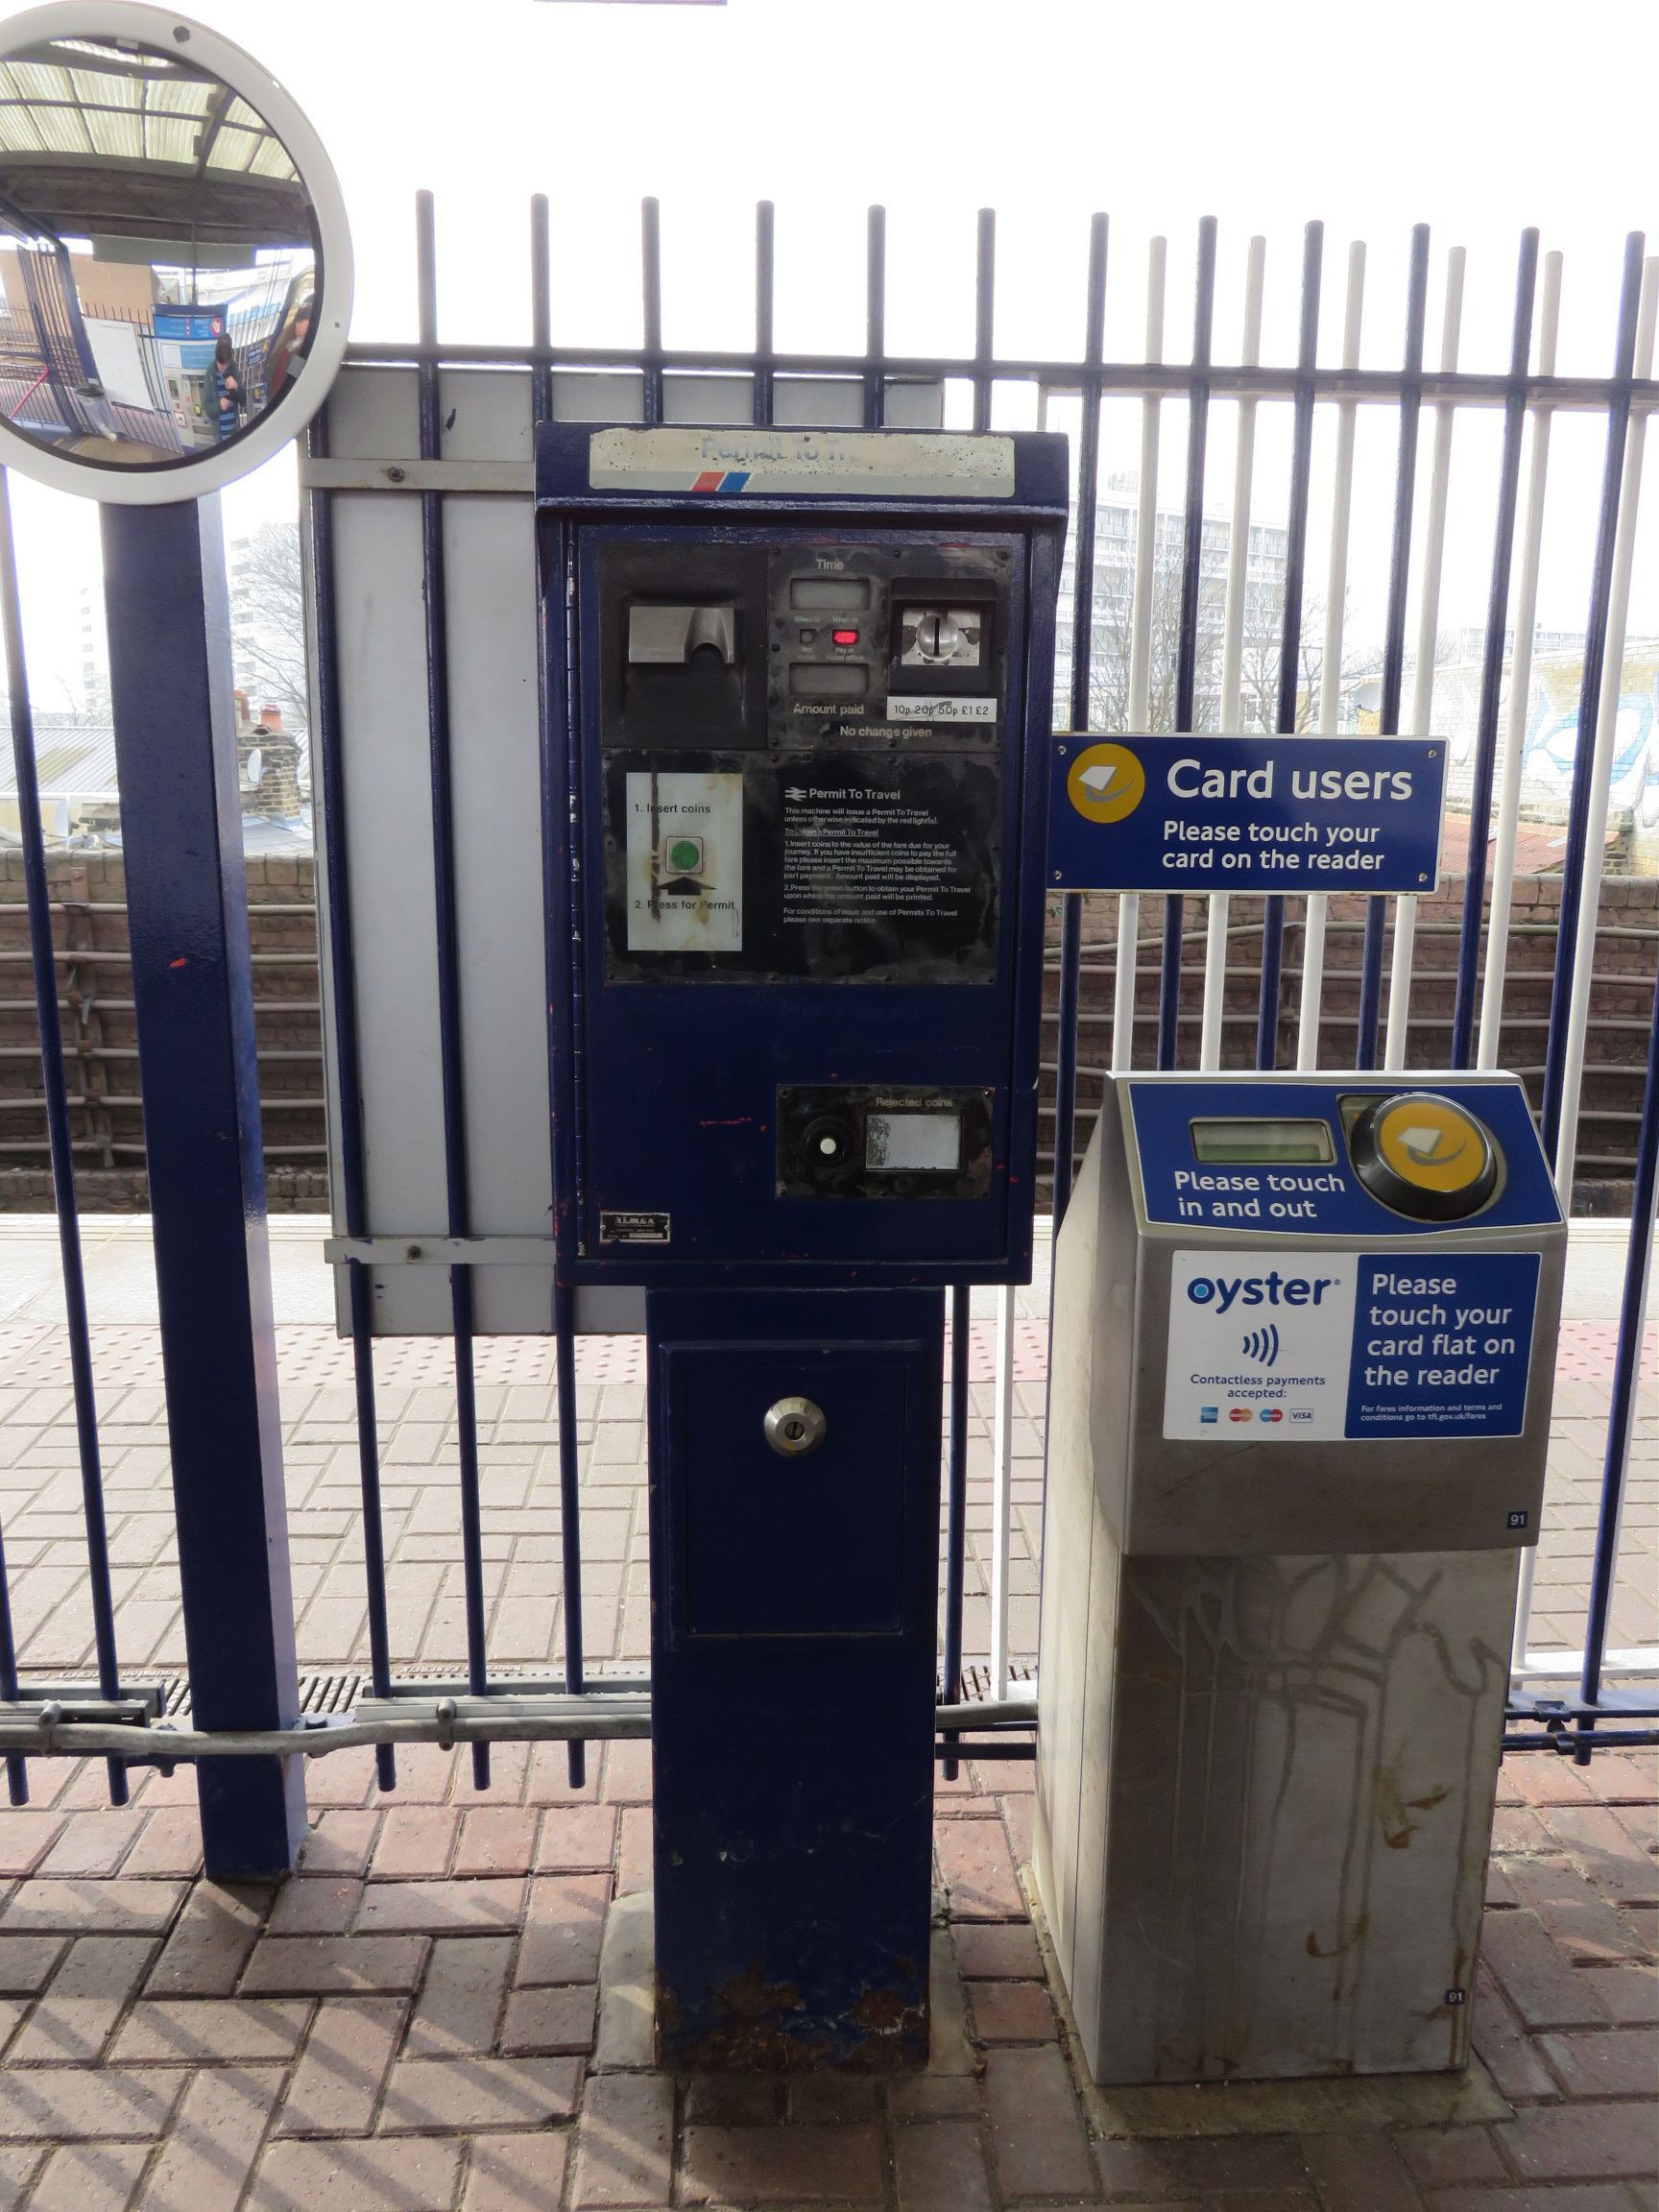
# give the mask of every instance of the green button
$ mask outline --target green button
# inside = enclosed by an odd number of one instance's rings
[[[700,848],[695,842],[682,839],[675,842],[670,846],[669,856],[670,866],[677,871],[684,872],[696,869],[700,858]]]

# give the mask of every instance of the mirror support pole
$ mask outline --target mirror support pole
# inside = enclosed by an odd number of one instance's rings
[[[227,586],[217,496],[155,507],[104,506],[102,523],[112,705],[146,1146],[186,1645],[196,1726],[222,1730],[294,1726],[298,1683],[266,1214]],[[220,1881],[273,1877],[290,1868],[307,1829],[301,1759],[206,1759],[197,1769],[206,1875]]]

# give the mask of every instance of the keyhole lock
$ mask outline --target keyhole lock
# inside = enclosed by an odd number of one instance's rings
[[[773,1451],[785,1458],[802,1456],[819,1448],[827,1432],[827,1420],[821,1408],[806,1397],[792,1396],[781,1399],[771,1406],[764,1416],[763,1428],[766,1440]]]

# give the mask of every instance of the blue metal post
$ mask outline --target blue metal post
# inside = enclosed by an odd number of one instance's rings
[[[568,1286],[554,1284],[555,1365],[560,1481],[564,1666],[565,1689],[572,1695],[583,1691],[585,1679],[577,1388],[575,1370],[574,1293]],[[552,420],[554,394],[551,361],[551,302],[549,204],[544,195],[535,195],[531,201],[533,341],[539,360],[533,378],[533,421],[538,424]],[[567,1743],[567,1773],[573,1791],[586,1786],[586,1743],[572,1738]]]
[[[186,1647],[196,1724],[221,1730],[294,1726],[298,1688],[265,1210],[247,905],[231,685],[228,606],[218,502],[104,508],[102,517],[111,689],[136,1023]],[[301,1761],[243,1758],[201,1762],[198,1782],[206,1874],[219,1881],[275,1876],[290,1868],[306,1828]]]
[[[316,612],[316,716],[312,733],[314,791],[321,802],[322,843],[318,857],[325,885],[335,1052],[339,1076],[338,1196],[348,1237],[362,1238],[369,1230],[353,936],[340,705],[332,493],[317,490],[309,495],[310,547]],[[348,1290],[352,1348],[372,1685],[377,1699],[391,1695],[390,1643],[379,1459],[371,1282],[366,1264],[348,1262]],[[397,1782],[394,1746],[376,1745],[376,1769],[379,1789],[390,1791]],[[326,456],[328,429],[326,408],[313,421],[307,437],[313,458]]]
[[[1616,1570],[1624,1486],[1628,1470],[1646,1327],[1646,1293],[1651,1264],[1659,1178],[1659,988],[1657,984],[1634,1176],[1631,1228],[1619,1326],[1597,1537],[1594,1554],[1580,1696],[1587,1705],[1599,1703]],[[1579,1763],[1588,1763],[1588,1747],[1579,1751]]]
[[[438,947],[438,998],[447,1217],[449,1237],[462,1240],[470,1235],[469,1169],[468,1152],[450,735],[443,494],[430,490],[421,493],[422,593],[424,605],[435,919]],[[469,1688],[472,1695],[488,1695],[487,1611],[484,1588],[473,1327],[473,1282],[469,1263],[449,1268],[456,1390],[457,1449]],[[419,436],[422,460],[442,458],[436,318],[435,206],[430,192],[417,194],[418,279],[421,355],[419,372]],[[470,1750],[474,1786],[482,1791],[491,1781],[489,1743],[474,1743]]]

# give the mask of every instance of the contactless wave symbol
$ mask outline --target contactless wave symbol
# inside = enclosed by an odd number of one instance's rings
[[[1281,1341],[1276,1326],[1270,1324],[1262,1329],[1249,1333],[1243,1337],[1242,1352],[1244,1357],[1269,1367],[1276,1364],[1281,1346]]]

